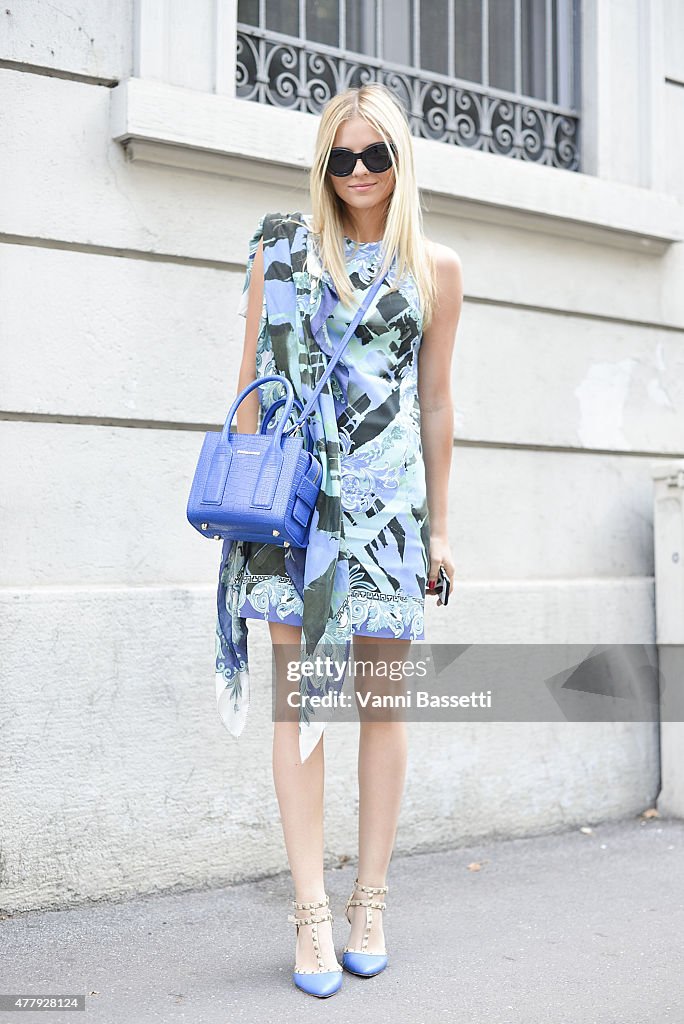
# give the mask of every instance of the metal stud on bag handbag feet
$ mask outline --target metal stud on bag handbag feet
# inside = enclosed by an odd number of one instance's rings
[[[345,945],[343,952],[343,968],[351,973],[364,977],[371,977],[384,970],[388,962],[388,955],[386,951],[381,954],[373,954],[366,952],[373,920],[372,909],[386,910],[386,902],[370,898],[354,899],[354,892],[358,890],[370,896],[387,894],[388,890],[388,885],[376,887],[361,885],[357,877],[354,889],[346,904],[346,915],[350,924],[352,923],[349,911],[352,906],[362,906],[366,908],[366,918],[363,935],[361,949],[355,949]]]

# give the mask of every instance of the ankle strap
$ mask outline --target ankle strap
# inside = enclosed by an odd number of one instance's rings
[[[291,902],[295,909],[306,910],[312,910],[324,908],[329,905],[329,896],[326,894],[325,898],[321,901],[315,902],[299,902],[293,899]]]
[[[329,909],[323,914],[313,914],[306,917],[299,918],[292,914],[288,914],[288,922],[292,923],[298,926],[303,925],[316,924],[334,920],[332,913]]]
[[[382,894],[388,892],[388,887],[387,885],[376,887],[368,886],[360,884],[358,878],[355,881],[355,888],[363,892],[370,894]]]
[[[329,906],[329,897],[327,893],[323,900],[319,901],[305,902],[299,902],[293,899],[291,903],[296,910],[307,910],[311,911],[322,910],[322,913],[311,913],[303,917],[298,917],[293,914],[288,914],[288,921],[298,926],[308,924],[314,925],[328,921],[332,921],[333,916]]]
[[[349,899],[347,902],[347,908],[354,906],[360,906],[369,907],[381,910],[385,910],[387,905],[385,901],[377,901],[368,899],[358,900]]]

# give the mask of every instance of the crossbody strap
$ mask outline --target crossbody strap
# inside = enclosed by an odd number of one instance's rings
[[[283,431],[283,436],[288,435],[304,424],[325,384],[362,318],[374,299],[389,271],[384,273],[380,271],[375,281],[366,294],[353,319],[330,359],[326,368],[296,421],[292,427]],[[382,266],[382,257],[379,265]]]

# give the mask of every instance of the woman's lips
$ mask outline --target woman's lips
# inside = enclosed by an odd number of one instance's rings
[[[375,183],[369,183],[361,185],[355,185],[349,186],[353,189],[357,190],[364,191],[374,186]]]

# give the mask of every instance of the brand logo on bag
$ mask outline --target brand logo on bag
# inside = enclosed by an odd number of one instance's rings
[[[256,450],[237,450],[238,455],[239,454],[251,454],[260,455],[261,453],[260,451]]]

